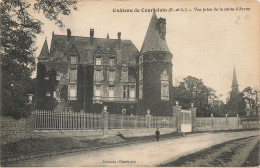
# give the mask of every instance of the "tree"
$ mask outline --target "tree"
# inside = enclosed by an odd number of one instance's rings
[[[253,115],[253,110],[257,110],[254,108],[256,108],[257,91],[252,91],[254,90],[250,87],[246,87],[242,92],[244,94],[244,98],[246,105],[246,110],[250,113],[248,114]]]
[[[31,15],[29,10],[32,7],[30,3],[24,0],[3,0],[1,3],[1,29],[2,33],[1,44],[2,66],[1,64],[2,74],[2,80],[1,78],[2,86],[2,111],[3,115],[18,118],[26,116],[27,111],[26,104],[27,100],[26,93],[26,86],[30,80],[31,74],[35,68],[35,60],[34,53],[36,49],[35,45],[36,35],[42,33],[42,22]],[[49,19],[55,21],[60,26],[64,26],[61,20],[61,15],[69,15],[72,10],[76,10],[76,0],[37,0],[34,4],[34,10],[41,12]]]
[[[188,91],[189,90],[186,90],[185,84],[184,82],[180,82],[178,86],[174,87],[173,88],[173,100],[175,101],[179,101],[179,105],[186,109],[190,107],[190,103],[192,102],[191,99],[190,95]]]
[[[184,108],[189,108],[191,103],[194,103],[197,108],[197,112],[198,116],[209,116],[209,108],[211,105],[211,98],[216,98],[215,91],[211,88],[210,88],[205,85],[204,84],[202,80],[191,76],[185,77],[183,82],[180,82],[179,86],[175,87],[174,86],[173,92],[174,98],[172,98],[176,101],[179,101],[181,106]]]
[[[244,97],[243,98],[244,94],[243,93],[239,93],[238,95],[233,98],[228,100],[225,106],[226,115],[227,113],[230,116],[237,116],[235,115],[239,114],[239,116],[245,116],[246,114],[246,105]]]

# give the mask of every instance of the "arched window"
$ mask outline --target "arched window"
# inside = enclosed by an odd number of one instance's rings
[[[167,72],[166,68],[161,75],[161,100],[169,100],[169,77],[167,73]]]

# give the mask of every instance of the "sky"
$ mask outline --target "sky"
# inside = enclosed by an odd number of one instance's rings
[[[259,2],[252,0],[247,1],[241,0],[220,0],[216,1],[210,0],[156,0],[152,1],[144,0],[139,1],[135,0],[107,1],[96,1],[80,0],[78,4],[78,11],[74,11],[70,16],[63,17],[63,21],[66,27],[60,28],[52,22],[45,19],[42,14],[32,13],[44,23],[43,33],[37,37],[36,45],[38,49],[35,54],[37,57],[46,37],[50,47],[52,31],[56,34],[66,34],[67,27],[71,29],[72,35],[89,37],[89,32],[90,28],[94,28],[95,32],[94,37],[101,38],[106,38],[107,32],[112,39],[117,38],[117,32],[122,32],[121,38],[132,40],[136,47],[140,51],[153,12],[142,12],[142,9],[166,9],[168,12],[157,12],[157,18],[161,17],[166,19],[166,40],[169,48],[173,56],[173,84],[174,86],[184,78],[190,75],[203,80],[205,85],[212,88],[217,91],[217,95],[222,94],[221,100],[225,100],[229,95],[228,93],[231,89],[233,70],[235,65],[240,92],[249,85],[253,88],[260,88],[260,82],[259,31]],[[139,9],[141,12],[112,12],[117,9],[126,9],[130,10]],[[169,12],[170,9],[178,9],[190,10],[192,11],[174,11]],[[221,9],[225,10],[227,8],[234,8],[234,11],[220,11]]]

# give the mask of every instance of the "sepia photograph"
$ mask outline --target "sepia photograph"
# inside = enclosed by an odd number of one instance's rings
[[[1,112],[0,151],[1,167],[259,167],[260,127],[260,28],[259,24],[260,16],[259,0],[108,0],[1,0],[1,27],[0,31],[1,61],[0,81],[1,93]]]

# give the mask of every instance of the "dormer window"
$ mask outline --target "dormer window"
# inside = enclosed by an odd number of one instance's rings
[[[95,63],[95,65],[101,65],[102,63],[102,58],[101,57],[97,57]]]
[[[70,57],[70,60],[71,64],[76,64],[77,62],[77,61],[76,57]]]

